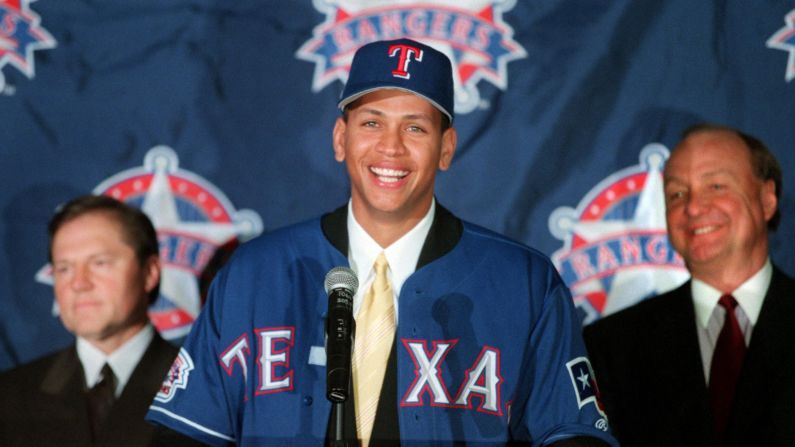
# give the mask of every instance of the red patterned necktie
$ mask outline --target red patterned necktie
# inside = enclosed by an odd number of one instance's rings
[[[721,445],[725,442],[728,423],[731,412],[732,403],[740,373],[746,349],[744,336],[736,317],[735,310],[737,303],[734,297],[730,295],[723,295],[718,302],[727,311],[723,327],[718,338],[713,355],[710,374],[709,389],[710,403],[713,415],[713,423],[716,445]]]

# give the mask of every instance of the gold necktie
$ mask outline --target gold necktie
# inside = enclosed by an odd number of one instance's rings
[[[376,274],[374,282],[365,297],[356,320],[356,331],[354,349],[353,376],[357,431],[363,447],[367,447],[370,440],[388,359],[395,335],[395,315],[392,290],[387,277],[388,262],[382,252],[375,262],[374,266]]]

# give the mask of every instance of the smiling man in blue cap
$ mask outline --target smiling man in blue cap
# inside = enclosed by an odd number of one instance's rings
[[[333,445],[451,445],[461,442],[483,445],[523,444],[545,446],[617,445],[609,434],[570,295],[548,258],[535,250],[455,217],[434,199],[435,174],[450,167],[456,147],[452,66],[445,54],[411,39],[366,44],[355,53],[348,80],[338,105],[342,112],[333,129],[334,159],[345,164],[351,182],[351,201],[329,214],[270,233],[241,246],[213,283],[209,299],[150,409],[148,418],[212,445],[321,445],[343,434]],[[333,408],[326,396],[326,317],[329,300],[323,286],[325,274],[337,266],[349,266],[361,285],[352,297],[352,312],[356,321],[349,397]]]

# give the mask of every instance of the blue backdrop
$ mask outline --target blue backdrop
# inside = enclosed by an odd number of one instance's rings
[[[162,295],[151,314],[162,333],[178,341],[199,311],[207,282],[237,241],[331,210],[348,199],[345,168],[334,161],[330,141],[336,103],[353,50],[369,40],[407,35],[436,46],[454,60],[459,148],[452,169],[439,178],[437,198],[458,215],[536,247],[552,257],[572,290],[585,323],[687,279],[680,259],[666,242],[659,171],[682,130],[695,122],[710,121],[739,127],[765,141],[779,158],[785,172],[782,227],[772,238],[772,261],[794,274],[795,208],[790,177],[795,171],[795,81],[795,1],[690,1],[487,0],[405,1],[310,0],[283,1],[143,0],[0,0],[0,370],[32,359],[72,342],[57,318],[47,264],[46,224],[57,204],[87,192],[110,194],[144,208],[158,227],[165,268]]]

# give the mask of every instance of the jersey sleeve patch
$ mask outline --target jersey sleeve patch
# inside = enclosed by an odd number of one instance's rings
[[[606,429],[606,423],[607,419],[600,398],[598,386],[596,382],[593,370],[587,357],[577,357],[566,363],[567,367],[577,399],[578,408],[582,408],[589,403],[593,403],[597,411],[602,418],[604,422],[599,424],[601,429]]]
[[[169,402],[174,396],[178,389],[186,389],[190,373],[194,368],[194,364],[192,359],[188,352],[182,347],[171,366],[154,400],[163,403]]]

